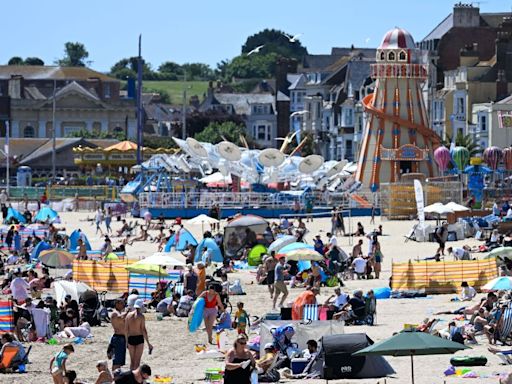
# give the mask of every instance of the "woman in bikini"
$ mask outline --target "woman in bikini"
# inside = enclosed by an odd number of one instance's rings
[[[205,299],[205,307],[203,312],[203,316],[208,338],[209,344],[214,344],[212,337],[213,327],[217,317],[218,311],[222,312],[224,311],[224,307],[221,301],[220,295],[216,292],[213,285],[209,285],[208,290],[203,292],[199,297]]]

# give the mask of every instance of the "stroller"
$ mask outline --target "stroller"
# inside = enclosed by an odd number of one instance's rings
[[[105,298],[106,292],[102,292],[99,296],[95,290],[89,290],[82,293],[79,299],[81,306],[81,317],[82,321],[88,322],[90,326],[100,326],[102,321],[109,322],[108,310],[101,304],[105,302]],[[102,300],[99,299],[101,295]]]
[[[290,341],[295,334],[295,328],[290,324],[276,328],[272,328],[270,331],[273,337],[273,341],[274,347],[278,352],[281,355],[285,357],[289,367],[290,360],[297,354],[301,354],[297,344]]]

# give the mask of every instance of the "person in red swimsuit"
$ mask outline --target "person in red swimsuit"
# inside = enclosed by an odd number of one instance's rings
[[[213,329],[214,324],[217,317],[218,311],[222,312],[224,311],[224,307],[221,301],[220,295],[216,292],[213,285],[209,285],[207,290],[202,293],[199,297],[204,298],[205,302],[205,307],[203,312],[203,316],[209,343],[214,344],[212,337]]]

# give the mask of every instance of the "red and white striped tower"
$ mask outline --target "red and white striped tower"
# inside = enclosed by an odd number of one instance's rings
[[[377,50],[376,64],[372,64],[372,77],[376,79],[376,87],[374,93],[363,98],[363,106],[368,115],[365,132],[360,150],[356,178],[363,186],[375,192],[379,189],[380,183],[390,183],[399,181],[402,173],[411,172],[422,173],[429,177],[434,176],[433,151],[440,143],[440,139],[436,133],[429,128],[428,118],[421,93],[421,84],[426,78],[427,74],[425,66],[419,63],[419,52],[411,35],[403,29],[395,28],[387,32]]]

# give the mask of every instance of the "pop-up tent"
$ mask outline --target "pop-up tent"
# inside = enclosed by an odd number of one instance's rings
[[[236,217],[227,223],[224,232],[224,248],[227,255],[230,256],[234,255],[249,242],[247,238],[248,233],[252,235],[254,240],[261,239],[257,242],[263,242],[262,237],[269,223],[264,219],[255,215],[247,215]],[[248,244],[252,246],[256,244]]]
[[[258,266],[262,261],[262,255],[266,254],[267,250],[265,246],[261,244],[257,244],[257,245],[253,247],[250,251],[248,255],[248,262],[249,266]]]
[[[73,251],[77,250],[78,246],[78,239],[82,238],[85,242],[87,252],[88,251],[92,250],[91,246],[88,239],[85,234],[78,229],[72,232],[69,238],[70,242],[69,250]]]
[[[52,209],[48,206],[42,206],[34,218],[35,223],[36,222],[45,222],[47,221],[52,222],[58,217],[58,213]]]
[[[14,218],[18,223],[26,223],[26,220],[24,216],[17,210],[11,207],[9,207],[8,210],[7,215],[5,219],[5,222],[8,223]]]
[[[203,251],[206,247],[209,250],[211,259],[212,262],[221,263],[223,262],[223,257],[220,249],[214,239],[210,238],[204,238],[199,244],[196,249],[195,258],[195,262],[201,261]]]
[[[352,354],[374,343],[365,333],[354,333],[352,334],[342,334],[326,335],[321,338],[321,346],[320,351],[313,366],[320,367],[321,377],[326,380],[344,379],[377,378],[384,377],[396,373],[385,359],[381,356],[376,355],[360,356],[353,356]]]
[[[34,260],[38,260],[39,258],[40,253],[45,250],[49,250],[52,249],[51,245],[45,242],[46,241],[41,241],[36,245],[32,251],[31,255],[31,259]]]
[[[172,236],[170,238],[166,244],[164,251],[167,252],[171,252],[172,247],[174,247],[176,251],[182,251],[186,249],[189,244],[195,246],[199,245],[197,241],[191,233],[185,228],[182,228]]]

